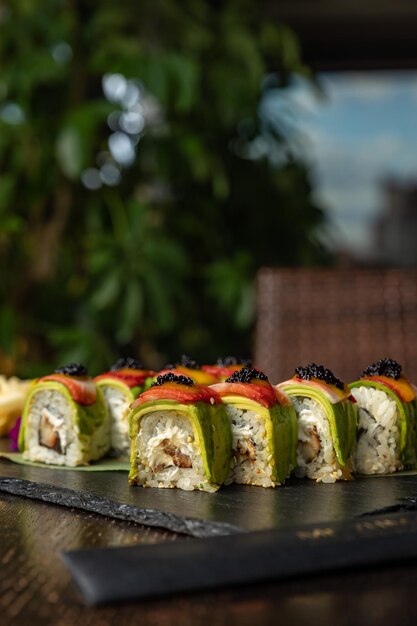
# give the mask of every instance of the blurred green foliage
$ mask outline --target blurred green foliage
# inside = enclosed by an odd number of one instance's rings
[[[0,369],[31,375],[68,360],[80,360],[97,372],[121,353],[138,355],[155,368],[184,351],[206,361],[225,353],[249,354],[254,316],[254,276],[261,265],[308,265],[323,259],[313,236],[323,216],[312,200],[308,172],[292,159],[281,129],[262,123],[258,105],[271,80],[264,81],[269,67],[277,68],[272,82],[275,89],[285,87],[292,73],[309,73],[301,61],[298,41],[286,26],[273,24],[261,11],[261,4],[245,0],[140,0],[89,0],[14,0],[0,6]],[[122,170],[120,183],[91,190],[82,185],[82,172],[97,165],[98,155],[108,154],[108,115],[121,107],[103,96],[102,77],[110,73],[120,73],[128,79],[140,80],[157,117],[141,135],[134,163]],[[278,166],[267,155],[251,157],[251,147],[260,138],[285,157]]]

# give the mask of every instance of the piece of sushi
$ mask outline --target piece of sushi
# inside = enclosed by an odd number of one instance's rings
[[[85,465],[101,458],[110,450],[110,419],[102,392],[87,375],[87,371],[82,365],[70,364],[56,370],[54,374],[42,377],[33,386],[26,397],[19,436],[19,448],[27,460],[50,464],[73,466]]]
[[[115,454],[122,458],[129,459],[130,455],[129,421],[130,411],[130,406],[138,396],[152,383],[154,372],[143,369],[142,364],[136,359],[130,357],[121,358],[113,365],[109,371],[95,377],[94,381],[102,391],[110,414],[111,422],[111,447]]]
[[[218,394],[210,388],[195,383],[188,377],[169,372],[164,375],[160,375],[150,388],[141,394],[133,404],[130,420],[131,454],[131,467],[129,475],[129,482],[147,487],[175,487],[187,490],[216,491],[225,480],[230,466],[231,444],[231,434],[225,408]]]
[[[355,442],[357,418],[357,408],[351,398],[349,388],[330,371],[322,366],[313,363],[303,367],[297,367],[293,378],[276,386],[292,398],[298,419],[298,436],[296,476],[314,479],[318,482],[332,483],[340,479],[350,479],[352,466],[351,458]]]
[[[157,375],[163,375],[170,372],[171,373],[178,376],[185,376],[190,378],[197,384],[209,386],[219,381],[219,378],[211,373],[206,371],[193,359],[187,355],[183,354],[179,360],[173,364],[166,365]]]
[[[224,382],[228,378],[232,376],[235,371],[245,368],[252,368],[252,361],[241,357],[231,356],[227,356],[225,357],[219,357],[215,365],[202,365],[201,369],[216,378],[220,382]]]
[[[233,482],[268,487],[274,487],[284,483],[295,465],[297,440],[297,421],[293,405],[287,395],[273,387],[263,373],[251,368],[241,368],[224,382],[216,384],[211,387],[218,393],[226,406],[232,432],[232,455],[233,459],[227,483]]]
[[[351,392],[357,402],[359,414],[356,448],[354,458],[355,471],[364,474],[382,474],[391,473],[406,468],[416,468],[416,390],[402,373],[401,365],[392,359],[384,358],[365,369],[360,379],[350,384]]]

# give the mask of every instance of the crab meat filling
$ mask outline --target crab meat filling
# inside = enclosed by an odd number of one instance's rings
[[[316,426],[312,426],[311,428],[307,428],[305,434],[307,437],[306,441],[300,439],[298,449],[300,454],[306,463],[312,462],[318,455],[320,451],[321,445]]]
[[[48,409],[44,408],[41,413],[41,417],[39,429],[39,445],[55,450],[57,453],[61,454],[65,453],[66,441],[65,423],[63,418],[59,418],[53,415]]]
[[[159,445],[159,446],[163,454],[166,459],[157,465],[154,469],[157,471],[159,471],[173,465],[180,468],[192,468],[192,462],[190,456],[182,452],[180,448],[167,438],[164,438]]]

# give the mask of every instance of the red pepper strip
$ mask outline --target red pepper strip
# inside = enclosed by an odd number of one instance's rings
[[[214,377],[219,380],[225,379],[230,377],[236,371],[241,369],[246,366],[242,364],[235,364],[237,365],[229,366],[207,365],[202,365],[201,369]]]
[[[191,386],[179,384],[174,382],[168,382],[161,385],[156,385],[151,387],[140,395],[131,405],[132,410],[143,404],[149,402],[156,402],[160,400],[172,400],[182,404],[194,404],[198,402],[204,402],[212,404],[220,404],[221,400],[218,394],[210,387],[195,384]]]
[[[299,384],[317,388],[327,397],[330,402],[334,404],[350,397],[350,390],[345,384],[343,389],[340,389],[319,379],[314,378],[307,380],[294,376],[292,379],[279,383],[278,387],[285,392],[285,388],[295,382]]]
[[[94,378],[94,382],[98,382],[100,380],[108,378],[112,378],[123,382],[130,388],[142,385],[148,377],[153,377],[155,372],[143,370],[137,370],[129,368],[119,370],[107,372],[99,375]]]
[[[75,402],[81,405],[93,405],[96,401],[96,387],[94,383],[90,378],[86,377],[81,378],[81,377],[70,376],[63,374],[52,374],[43,377],[38,380],[38,382],[49,381],[53,381],[61,383],[66,386]]]
[[[158,375],[163,375],[167,373],[172,373],[175,375],[179,375],[186,376],[190,378],[196,383],[200,385],[211,385],[218,382],[218,377],[212,375],[207,372],[201,370],[193,369],[181,366],[176,366],[175,369],[165,369],[158,373]]]
[[[381,375],[379,376],[364,376],[360,379],[367,380],[376,382],[386,386],[393,391],[404,402],[409,402],[413,401],[416,397],[416,391],[412,385],[405,377],[401,377],[397,380],[386,376]]]
[[[220,383],[212,386],[211,388],[218,392],[221,397],[236,395],[245,397],[258,403],[267,408],[269,408],[276,404],[287,406],[291,404],[291,401],[286,394],[272,386],[268,381],[258,381],[257,382],[245,383]]]

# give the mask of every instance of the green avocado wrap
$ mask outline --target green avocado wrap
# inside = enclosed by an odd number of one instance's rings
[[[224,382],[216,384],[211,387],[217,391],[226,407],[231,426],[233,443],[232,448],[233,462],[227,483],[234,482],[265,487],[273,487],[283,484],[296,464],[297,428],[297,421],[293,405],[287,396],[273,387],[263,373],[251,368],[244,367],[237,371]]]
[[[50,464],[72,466],[86,465],[90,462],[102,458],[110,450],[110,420],[103,394],[87,376],[68,375],[59,372],[42,378],[33,385],[26,398],[19,435],[19,448],[27,460]]]
[[[142,369],[141,364],[135,359],[129,357],[119,359],[112,367],[110,371],[99,375],[94,378],[94,382],[102,391],[109,411],[111,423],[111,448],[118,457],[128,460],[130,456],[130,449],[129,426],[130,406],[143,391],[149,387],[153,380],[154,372]]]
[[[355,471],[364,474],[385,474],[404,469],[411,469],[417,467],[416,448],[416,390],[403,375],[399,364],[392,359],[382,359],[366,368],[361,378],[350,385],[351,391],[357,402],[359,414],[356,449],[354,459]]]
[[[189,378],[168,373],[158,377],[156,382],[133,403],[130,418],[130,429],[131,449],[129,483],[150,487],[175,487],[188,490],[216,491],[224,481],[230,467],[231,436],[229,424],[225,409],[218,395],[208,387],[196,384]]]
[[[298,439],[296,476],[301,477],[307,476],[319,482],[330,483],[340,479],[351,479],[352,455],[355,443],[357,418],[357,407],[350,397],[350,392],[347,386],[334,376],[327,368],[313,364],[304,367],[297,368],[295,377],[278,385],[278,387],[292,398],[298,421]]]

